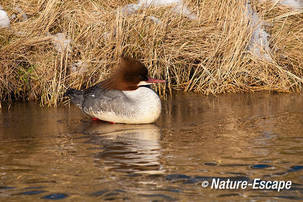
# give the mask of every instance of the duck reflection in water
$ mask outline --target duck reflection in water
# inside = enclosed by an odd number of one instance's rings
[[[159,160],[161,147],[159,143],[160,135],[160,131],[158,127],[152,124],[140,125],[134,125],[98,123],[93,123],[84,131],[90,138],[88,142],[101,146],[102,151],[95,154],[97,166],[107,167],[110,170],[129,173],[135,173],[158,174],[163,173],[162,167]]]

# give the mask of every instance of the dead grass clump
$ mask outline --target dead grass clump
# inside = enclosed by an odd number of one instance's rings
[[[265,60],[261,57],[256,56],[248,50],[254,28],[247,13],[246,0],[238,0],[224,1],[216,0],[194,1],[185,1],[186,5],[197,15],[198,19],[190,19],[185,16],[176,13],[168,7],[153,7],[141,9],[130,15],[121,12],[121,7],[137,1],[122,0],[118,1],[94,1],[24,0],[14,1],[4,0],[1,4],[10,16],[14,15],[10,28],[0,29],[0,100],[21,99],[39,100],[42,104],[55,105],[61,101],[66,88],[71,87],[79,89],[90,86],[104,79],[109,73],[121,54],[127,55],[140,59],[149,69],[152,76],[168,80],[166,85],[157,86],[158,92],[164,96],[167,90],[178,89],[205,94],[217,94],[222,93],[267,90],[272,90],[285,92],[292,91],[300,91],[302,87],[303,39],[303,19],[302,12],[289,9],[278,4],[274,5],[268,2],[260,3],[256,0],[251,2],[254,10],[258,12],[259,17],[272,25],[265,28],[270,35],[270,44],[272,61]]]

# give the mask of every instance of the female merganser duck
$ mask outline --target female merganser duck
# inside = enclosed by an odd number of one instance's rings
[[[68,89],[65,95],[71,97],[71,102],[75,104],[86,114],[92,117],[92,118],[114,123],[140,124],[151,123],[157,120],[161,112],[161,102],[159,96],[151,89],[148,87],[153,83],[161,83],[166,81],[148,78],[148,70],[143,64],[131,58],[121,57],[121,61],[117,70],[113,73],[111,77],[89,88],[82,90]]]

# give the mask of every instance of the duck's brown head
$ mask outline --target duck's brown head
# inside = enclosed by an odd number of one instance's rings
[[[135,90],[141,86],[146,85],[150,85],[153,83],[161,83],[165,82],[164,80],[160,80],[154,79],[148,77],[148,69],[140,62],[131,58],[127,57],[122,57],[121,56],[119,65],[116,71],[114,71],[114,72],[109,79],[105,80],[103,85],[102,86],[106,89],[111,89],[127,91],[128,90]]]

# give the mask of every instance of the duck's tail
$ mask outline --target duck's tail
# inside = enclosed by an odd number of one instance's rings
[[[71,100],[72,103],[80,107],[80,108],[82,107],[83,99],[83,91],[70,88],[64,93],[64,96],[68,96]]]

